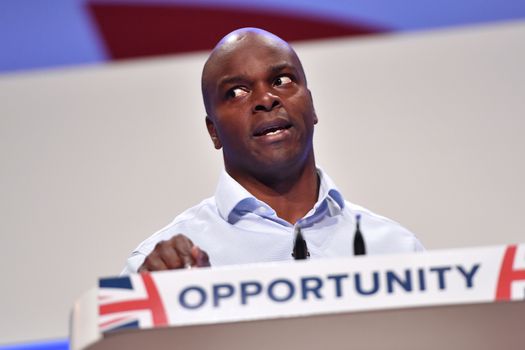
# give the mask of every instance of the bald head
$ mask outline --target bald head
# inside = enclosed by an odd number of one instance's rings
[[[241,28],[230,33],[220,40],[212,51],[205,64],[202,72],[201,85],[203,98],[206,109],[208,115],[213,114],[210,109],[210,102],[211,94],[217,85],[219,76],[217,72],[231,63],[237,55],[246,55],[254,51],[253,47],[265,47],[271,50],[280,51],[284,52],[289,55],[292,61],[296,64],[300,71],[299,73],[306,83],[306,78],[300,61],[297,55],[293,49],[287,42],[275,35],[267,31],[256,28]]]

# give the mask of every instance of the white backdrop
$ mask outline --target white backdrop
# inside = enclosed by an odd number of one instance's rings
[[[66,336],[69,309],[78,295],[96,283],[96,276],[118,275],[130,251],[146,237],[169,222],[179,212],[212,194],[222,163],[221,154],[213,149],[204,126],[204,111],[200,95],[200,72],[206,53],[89,67],[0,77],[0,233],[2,290],[0,301],[0,344]],[[523,155],[525,148],[525,22],[431,32],[295,44],[304,64],[320,121],[314,135],[318,162],[332,176],[348,199],[398,221],[416,233],[428,249],[460,247],[525,241],[521,223],[525,206],[525,163]]]

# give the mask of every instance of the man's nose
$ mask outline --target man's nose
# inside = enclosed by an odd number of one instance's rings
[[[271,92],[272,91],[261,91],[255,96],[253,112],[268,112],[281,105],[281,101],[279,97]]]

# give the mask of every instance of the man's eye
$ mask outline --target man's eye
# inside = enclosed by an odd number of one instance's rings
[[[286,76],[281,76],[277,78],[274,83],[275,86],[279,86],[291,83],[292,81],[292,79],[290,77]]]
[[[244,96],[248,93],[246,89],[239,87],[235,87],[237,88],[233,88],[228,91],[227,96],[230,98],[234,98]]]

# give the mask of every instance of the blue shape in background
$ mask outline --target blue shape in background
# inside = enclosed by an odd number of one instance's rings
[[[94,63],[104,61],[106,56],[97,34],[95,32],[85,9],[84,0],[0,0],[0,71],[14,71],[24,69],[55,67],[83,63]]]
[[[463,25],[467,25],[507,20],[516,20],[525,18],[525,1],[521,0],[373,0],[268,0],[262,2],[256,2],[252,0],[129,0],[120,0],[115,3],[131,2],[144,4],[148,3],[173,4],[193,6],[199,5],[206,6],[217,6],[233,8],[240,7],[250,9],[261,9],[282,10],[286,13],[312,15],[342,23],[357,20],[397,31],[414,30]]]

